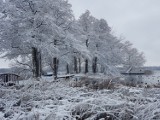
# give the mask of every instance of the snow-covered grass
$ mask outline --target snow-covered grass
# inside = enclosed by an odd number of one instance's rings
[[[117,88],[111,89],[105,89],[101,90],[89,89],[85,87],[71,87],[72,80],[65,80],[61,79],[58,81],[54,81],[51,79],[49,80],[44,78],[39,81],[32,81],[34,80],[23,81],[20,85],[8,87],[0,86],[0,120],[98,120],[102,118],[111,118],[115,120],[150,120],[155,119],[160,120],[160,89],[158,88],[141,88],[127,87],[120,84]]]

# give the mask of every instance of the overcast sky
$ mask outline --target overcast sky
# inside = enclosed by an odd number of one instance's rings
[[[131,41],[136,48],[137,48],[145,54],[147,60],[146,65],[155,66],[160,66],[160,0],[69,0],[69,1],[72,5],[73,12],[77,18],[88,9],[91,13],[91,14],[97,18],[103,18],[107,20],[110,27],[111,26],[112,27],[114,32],[118,35],[122,35],[126,38],[124,39]],[[8,62],[4,62],[3,60],[0,60],[0,67],[6,67],[8,66]]]
[[[88,9],[94,17],[99,18],[103,18],[107,20],[108,24],[112,27],[114,32],[118,35],[122,35],[126,38],[124,39],[131,41],[136,48],[140,51],[144,52],[146,59],[147,60],[146,65],[156,66],[160,66],[160,0],[69,0],[69,1],[72,5],[73,12],[77,18]]]

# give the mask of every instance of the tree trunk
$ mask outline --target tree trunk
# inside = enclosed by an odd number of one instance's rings
[[[53,59],[53,71],[54,79],[56,80],[57,79],[58,67],[59,60],[55,57]]]
[[[38,49],[34,47],[32,47],[32,57],[33,71],[33,77],[37,78],[40,77],[41,77],[42,70],[41,59],[41,52],[39,51],[38,53]]]
[[[92,65],[92,70],[94,74],[97,73],[97,57],[94,57]]]
[[[66,69],[66,74],[67,74],[71,73],[69,71],[69,64],[67,62]]]
[[[35,61],[36,69],[36,78],[40,77],[39,76],[39,71],[40,73],[39,69],[40,71],[39,61],[38,56],[39,58],[38,50],[36,50],[36,63]]]
[[[85,63],[85,74],[88,73],[88,60],[86,58]]]
[[[55,58],[54,56],[53,61],[53,70],[54,68],[53,73],[55,81],[57,79],[58,67],[59,61],[56,56]],[[54,39],[54,44],[56,47],[57,43],[57,39]]]
[[[33,71],[33,77],[38,77],[37,70],[37,49],[34,47],[32,47],[32,57]]]
[[[80,58],[78,59],[79,65],[79,73],[81,73],[81,59]]]
[[[37,58],[36,56],[37,60],[37,76],[40,77],[41,77],[42,71],[41,56],[41,51],[38,51],[37,49]]]
[[[86,46],[88,49],[89,44],[89,40],[87,38],[86,42]]]
[[[104,73],[105,70],[104,66],[101,65],[101,73]]]
[[[36,62],[36,50],[33,46],[32,48],[32,67],[33,77],[35,77],[35,76],[36,72],[35,74]]]
[[[32,47],[32,57],[33,71],[33,77],[37,78],[40,77],[41,77],[41,52],[38,52],[38,49],[34,47]]]
[[[42,74],[42,60],[41,51],[39,51],[39,75],[41,78]]]
[[[78,68],[77,63],[77,59],[78,58],[74,57],[74,73],[78,73]]]

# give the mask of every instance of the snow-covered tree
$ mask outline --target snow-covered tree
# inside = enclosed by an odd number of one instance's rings
[[[91,15],[89,11],[86,11],[85,13],[81,15],[78,21],[79,25],[80,25],[83,32],[82,33],[83,36],[85,36],[84,39],[81,40],[86,43],[86,46],[89,51],[90,51],[91,55],[90,54],[92,61],[92,70],[95,74],[97,71],[98,67],[97,63],[98,64],[101,66],[101,70],[104,71],[105,68],[107,70],[105,71],[111,72],[116,71],[116,66],[120,66],[126,64],[127,64],[127,62],[125,58],[124,60],[124,56],[128,50],[132,49],[132,51],[132,52],[128,53],[128,55],[133,55],[133,51],[134,52],[134,56],[137,56],[141,59],[142,60],[138,62],[141,63],[138,65],[142,65],[144,62],[143,54],[142,54],[137,51],[136,53],[134,49],[132,48],[126,49],[127,47],[127,45],[123,42],[121,38],[116,37],[112,32],[112,30],[108,25],[106,20],[102,19],[97,19],[92,16]],[[137,58],[133,60],[132,65],[133,63],[136,67],[137,60],[136,60],[138,57],[135,57]],[[86,62],[88,63],[87,59]],[[87,64],[84,65],[88,66]]]
[[[59,49],[58,45],[62,45],[69,39],[68,35],[66,31],[69,27],[71,23],[74,18],[72,14],[72,12],[70,8],[71,6],[67,1],[63,0],[45,0],[47,1],[39,0],[9,0],[11,1],[6,1],[7,7],[5,8],[5,12],[7,16],[5,18],[1,19],[1,25],[3,25],[4,26],[2,32],[1,42],[2,50],[6,52],[5,56],[11,59],[25,56],[34,53],[41,51],[41,54],[49,56],[57,56]]]
[[[65,0],[5,0],[5,2],[1,1],[0,4],[0,50],[6,58],[16,60],[20,66],[24,66],[25,70],[30,69],[35,77],[40,76],[41,72],[41,66],[50,66],[54,72],[55,79],[57,77],[58,67],[58,62],[66,66],[67,73],[69,73],[71,67],[73,70],[73,72],[78,73],[81,71],[81,66],[84,61],[85,68],[84,73],[88,73],[92,67],[93,73],[100,72],[109,71],[113,73],[115,71],[115,67],[119,65],[130,66],[138,66],[143,64],[144,62],[143,54],[138,52],[136,49],[131,47],[127,42],[123,43],[119,38],[112,34],[112,30],[109,26],[106,20],[102,19],[97,19],[91,15],[88,10],[83,14],[82,14],[78,20],[75,20],[73,13],[72,15],[71,5]]]
[[[90,41],[91,38],[93,34],[92,35],[93,29],[93,22],[95,18],[92,16],[91,15],[89,11],[87,10],[86,12],[82,14],[78,20],[78,24],[80,27],[81,32],[82,30],[81,34],[82,38],[81,41],[85,44],[86,48],[90,51],[89,49]],[[88,73],[89,71],[89,67],[88,69],[89,65],[88,64],[90,59],[91,62],[92,57],[92,53],[89,58],[84,58],[85,66],[85,71],[83,72]]]
[[[145,61],[144,55],[141,51],[141,54],[140,51],[139,53],[137,49],[132,47],[132,44],[128,41],[127,41],[124,43],[125,47],[123,49],[123,54],[124,64],[123,64],[126,69],[128,69],[132,67],[139,67],[144,65]]]

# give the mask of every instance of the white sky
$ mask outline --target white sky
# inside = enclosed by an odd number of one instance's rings
[[[97,18],[103,18],[107,20],[109,25],[113,28],[113,31],[118,35],[123,35],[125,38],[133,43],[133,45],[145,54],[147,60],[146,65],[155,66],[160,66],[160,54],[159,56],[160,50],[160,0],[69,0],[69,1],[72,5],[73,12],[77,18],[88,9],[89,11],[90,9],[91,14]],[[0,60],[0,68],[4,67],[8,67],[8,65],[9,61],[5,62],[4,60]]]
[[[72,5],[73,12],[77,18],[88,9],[94,17],[99,18],[103,18],[107,20],[110,27],[111,26],[112,27],[114,32],[118,35],[122,35],[126,38],[124,39],[131,41],[136,48],[140,51],[144,52],[146,59],[147,60],[146,65],[155,66],[160,66],[160,54],[159,56],[160,50],[160,0],[69,0],[69,1]]]

